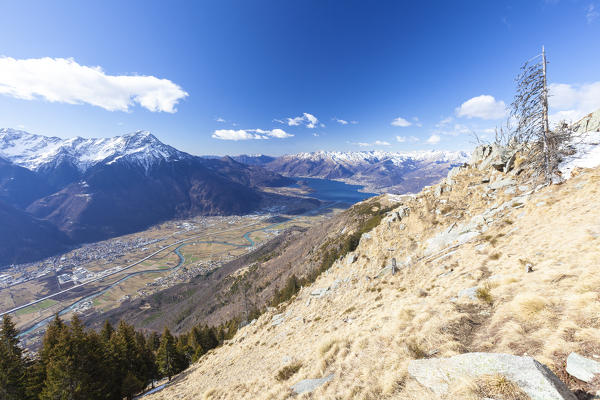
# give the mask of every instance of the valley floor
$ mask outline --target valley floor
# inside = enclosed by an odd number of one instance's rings
[[[207,274],[229,261],[254,250],[292,226],[306,227],[318,222],[339,210],[322,206],[301,215],[284,215],[276,212],[244,216],[214,217],[198,217],[187,220],[170,221],[153,227],[145,231],[82,247],[64,255],[45,261],[4,271],[6,276],[16,276],[15,283],[0,289],[0,308],[3,312],[42,299],[44,300],[13,312],[14,318],[20,329],[25,329],[26,335],[22,339],[27,346],[35,347],[44,328],[41,324],[59,311],[67,320],[73,312],[88,315],[92,313],[102,314],[120,306],[124,302],[147,297],[155,293],[203,274]]]
[[[561,185],[539,186],[520,177],[468,167],[453,177],[414,196],[387,196],[399,206],[371,232],[363,236],[357,249],[336,262],[310,286],[304,288],[291,300],[263,314],[258,320],[239,330],[235,337],[219,348],[211,351],[164,389],[147,397],[153,399],[281,399],[293,396],[291,386],[305,379],[326,378],[312,393],[300,394],[298,398],[331,399],[416,399],[437,398],[408,374],[407,365],[411,359],[450,356],[461,353],[479,351],[528,355],[547,365],[572,389],[599,390],[569,376],[565,371],[565,359],[572,350],[592,359],[600,354],[600,168],[583,170]],[[482,399],[467,382],[454,382],[446,398]],[[399,270],[391,274],[393,259]]]

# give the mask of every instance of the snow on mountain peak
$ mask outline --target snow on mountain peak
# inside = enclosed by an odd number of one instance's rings
[[[0,157],[31,170],[37,170],[64,162],[70,163],[82,172],[86,171],[90,167],[99,163],[111,164],[122,159],[142,166],[146,169],[155,162],[163,160],[185,159],[191,156],[172,147],[164,144],[148,131],[139,131],[124,135],[110,138],[87,138],[77,137],[64,139],[33,134],[23,131],[4,128],[0,128]]]
[[[397,166],[408,160],[449,162],[458,163],[468,161],[469,156],[466,152],[460,151],[453,152],[451,151],[431,150],[406,152],[390,152],[373,150],[371,151],[346,152],[328,151],[321,151],[305,153],[300,153],[293,155],[283,156],[286,157],[304,159],[316,161],[328,160],[335,162],[349,162],[355,164],[370,164],[383,161],[391,161]]]

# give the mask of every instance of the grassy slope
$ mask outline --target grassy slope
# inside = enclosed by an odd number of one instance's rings
[[[483,172],[468,168],[458,176],[452,190],[437,197],[427,189],[405,204],[411,208],[411,215],[400,222],[382,223],[371,232],[371,239],[363,238],[355,252],[359,259],[349,266],[343,258],[294,298],[260,317],[256,323],[240,330],[232,341],[211,352],[178,378],[171,386],[153,395],[149,399],[187,399],[210,398],[281,399],[290,396],[290,386],[302,379],[334,374],[334,379],[304,398],[425,399],[431,395],[406,373],[408,359],[431,356],[445,356],[472,351],[503,352],[520,355],[527,353],[551,367],[573,390],[580,386],[564,372],[566,355],[573,350],[590,357],[600,353],[600,192],[600,169],[587,170],[562,185],[542,188],[524,200],[517,200],[485,221],[479,219],[481,233],[462,245],[440,251],[433,251],[427,240],[440,233],[460,229],[462,223],[510,200],[514,196],[499,190],[497,200],[484,197],[486,184],[480,184]],[[382,271],[391,256],[408,263],[394,276]],[[310,295],[314,289],[337,286],[320,299]],[[271,323],[273,314],[284,313],[285,321],[275,327]],[[467,288],[478,288],[473,299],[458,294]],[[504,178],[500,173],[486,171],[486,176],[494,180]],[[460,398],[480,398],[476,394],[461,392]],[[526,272],[526,264],[533,265],[533,273]]]

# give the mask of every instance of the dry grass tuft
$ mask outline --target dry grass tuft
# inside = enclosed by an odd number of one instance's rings
[[[416,339],[412,338],[406,342],[406,348],[409,354],[415,359],[419,359],[426,358],[428,355],[427,351],[418,343]]]
[[[547,299],[538,295],[534,294],[521,294],[515,298],[513,303],[515,307],[515,313],[521,320],[526,321],[533,319],[541,312],[547,307],[548,303]]]
[[[278,371],[276,378],[279,381],[285,381],[292,377],[295,374],[303,367],[302,363],[298,361],[284,367]]]
[[[479,395],[485,398],[492,398],[500,400],[529,400],[530,398],[521,388],[504,376],[499,374],[495,374],[491,375],[484,375],[477,378],[474,383],[475,383]]]
[[[492,295],[491,292],[491,286],[488,282],[483,285],[477,289],[476,293],[476,297],[483,302],[489,305],[493,305],[494,300]]]

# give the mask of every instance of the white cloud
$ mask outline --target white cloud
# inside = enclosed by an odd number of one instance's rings
[[[588,24],[590,24],[595,21],[599,16],[600,18],[600,13],[596,8],[595,4],[591,3],[587,8],[586,13],[586,17]]]
[[[315,116],[308,113],[304,113],[304,116],[308,122],[307,125],[308,128],[315,128],[316,124],[318,123],[318,119]]]
[[[0,57],[0,94],[26,100],[44,99],[48,101],[72,104],[81,104],[85,103],[103,108],[109,111],[127,111],[136,103],[153,112],[161,112],[175,113],[177,103],[189,95],[181,87],[167,79],[161,79],[153,76],[131,75],[107,75],[100,66],[91,67],[80,65],[72,59],[57,58],[19,59],[8,57]]]
[[[475,97],[468,100],[455,110],[457,117],[478,118],[490,120],[495,119],[501,119],[507,115],[506,105],[505,105],[504,101],[496,100],[492,95],[483,95]]]
[[[453,122],[454,118],[450,116],[450,117],[445,118],[440,121],[436,124],[436,128],[441,128]]]
[[[413,117],[414,122],[415,120],[415,124],[417,127],[421,127],[423,126],[418,117],[414,116],[416,117]]]
[[[391,122],[391,125],[399,127],[407,127],[412,125],[412,123],[405,119],[401,117],[398,117]]]
[[[384,146],[389,146],[392,144],[386,141],[377,140],[371,143],[363,142],[350,143],[356,145],[357,145],[361,147],[365,147]]]
[[[212,133],[212,138],[223,140],[230,140],[234,141],[245,140],[252,140],[267,139],[269,138],[263,135],[255,134],[249,132],[245,130],[238,130],[224,129],[222,130],[215,130],[213,134]]]
[[[358,124],[359,122],[355,120],[350,121],[351,124]]]
[[[266,140],[270,138],[277,138],[282,139],[291,137],[295,135],[290,134],[279,128],[272,129],[274,130],[252,129],[235,130],[229,129],[215,130],[211,137],[213,138],[223,140],[230,140],[234,141],[245,140]]]
[[[216,122],[225,123],[226,121],[226,120],[220,117],[219,117],[215,119]]]
[[[312,136],[317,137],[319,137],[319,134],[315,132],[315,133],[312,134]]]
[[[457,123],[452,126],[453,127],[448,127],[442,130],[437,131],[437,133],[444,135],[454,136],[458,136],[462,134],[468,134],[472,131],[468,127],[462,124]]]
[[[550,121],[554,123],[564,120],[574,122],[586,115],[600,108],[600,81],[590,83],[577,85],[565,84],[549,84],[549,93]]]
[[[280,123],[282,124],[285,124],[286,122],[280,119],[274,119],[271,121]]]
[[[407,136],[409,137],[403,136],[396,136],[396,140],[400,143],[406,143],[404,142],[414,143],[419,141],[419,138],[418,138],[414,136]]]
[[[347,125],[349,122],[345,120],[336,118],[334,116],[334,120],[341,124],[342,125]]]
[[[287,118],[287,124],[290,126],[294,126],[305,125],[309,128],[311,128],[311,129],[316,127],[318,123],[318,119],[313,115],[308,113],[303,113],[303,115],[298,117],[292,118]],[[281,121],[279,120],[274,120],[279,122]]]
[[[267,132],[267,136],[268,135],[275,138],[287,138],[295,136],[292,134],[290,134],[281,129],[277,128]]]
[[[436,144],[440,142],[441,138],[439,135],[435,134],[433,134],[428,138],[426,142],[429,144]]]

